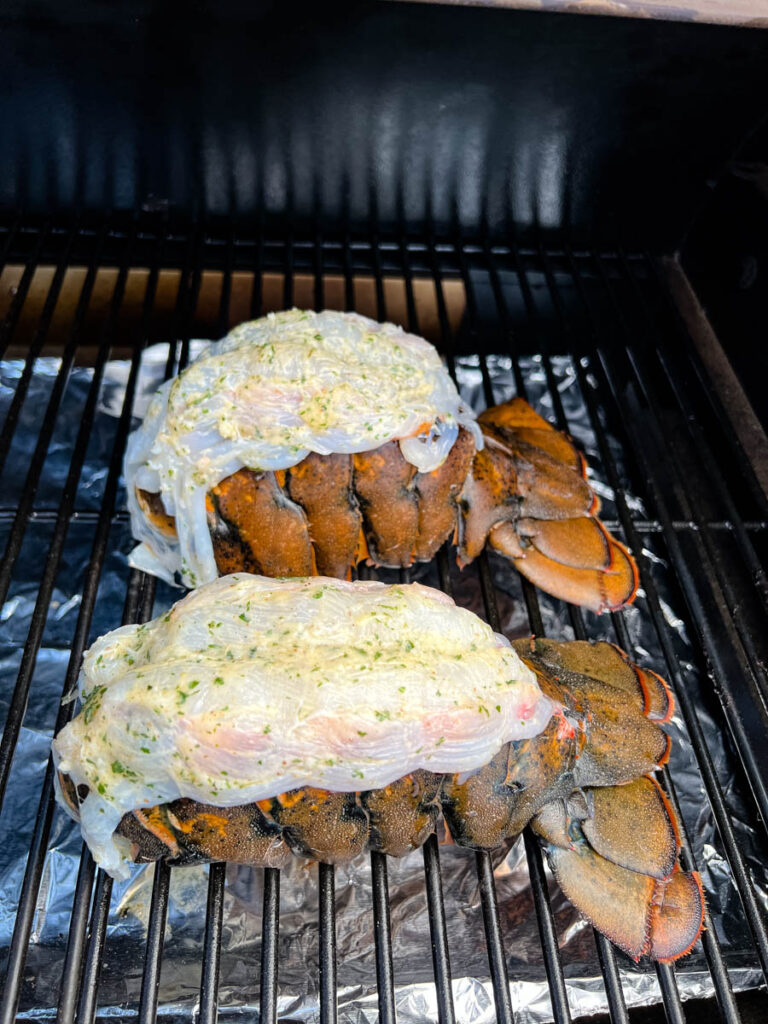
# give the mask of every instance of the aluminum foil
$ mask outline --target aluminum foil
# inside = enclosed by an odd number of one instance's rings
[[[108,364],[101,389],[96,421],[78,491],[77,516],[69,528],[0,823],[4,837],[0,854],[0,950],[6,955],[24,868],[93,536],[92,515],[100,506],[129,367],[120,361]],[[79,366],[71,374],[36,498],[37,515],[29,523],[7,601],[0,611],[0,697],[5,708],[14,686],[47,548],[93,371]],[[756,987],[761,980],[737,893],[717,835],[683,723],[677,716],[670,726],[674,741],[671,773],[734,988]],[[28,954],[20,1018],[54,1019],[81,847],[77,826],[56,810]],[[457,1019],[467,1024],[495,1020],[474,856],[451,846],[440,848]],[[418,852],[388,865],[398,1020],[403,1024],[437,1021],[422,855]],[[495,876],[515,1017],[522,1024],[553,1019],[522,843],[495,856]],[[279,960],[279,1020],[316,1021],[319,1015],[317,867],[297,860],[282,873]],[[370,865],[364,856],[336,873],[339,1021],[350,1024],[378,1019]],[[173,869],[159,999],[165,1021],[194,1020],[198,1006],[207,883],[207,867]],[[219,997],[221,1015],[254,1019],[258,1010],[263,872],[231,865],[227,872]],[[128,881],[114,886],[98,1001],[100,1016],[136,1016],[140,991],[154,867],[139,866]],[[651,532],[643,533],[686,684],[699,699],[700,718],[760,900],[768,908],[768,872],[733,770],[727,741],[707,711],[706,680],[700,680],[682,618],[669,593],[666,564]],[[592,930],[549,880],[572,1015],[603,1013],[607,1006]],[[5,508],[12,508],[22,490],[43,408],[58,370],[58,360],[40,359],[6,468]],[[617,516],[571,359],[555,358],[553,371],[572,432],[586,451],[607,521]],[[115,517],[90,637],[119,625],[132,543],[125,515]],[[519,578],[501,559],[491,558],[503,630],[511,637],[529,633]],[[625,997],[631,1007],[661,1000],[655,970],[617,953]],[[664,661],[641,595],[625,616],[637,658],[664,671]],[[698,949],[677,967],[677,983],[684,998],[708,996],[713,990],[702,952]],[[140,417],[166,366],[167,346],[157,345],[144,354],[134,412]],[[523,360],[528,399],[546,416],[554,415],[540,358]],[[457,374],[464,397],[479,409],[485,404],[479,365],[473,357],[458,360]],[[462,604],[484,613],[478,575],[472,567],[461,573],[452,567],[454,596]],[[544,596],[541,609],[547,634],[561,638],[573,637],[566,605]],[[510,362],[501,357],[487,361],[496,402],[516,392]],[[0,417],[4,416],[23,366],[11,361],[0,364]],[[615,640],[609,619],[585,615],[590,636]],[[160,584],[154,612],[162,612],[180,593]],[[434,566],[416,571],[425,582],[437,584]],[[0,523],[3,545],[12,521],[9,513]],[[641,499],[629,497],[634,514],[644,517]],[[622,474],[622,449],[609,439]]]

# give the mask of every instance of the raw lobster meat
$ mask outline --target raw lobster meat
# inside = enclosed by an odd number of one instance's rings
[[[460,846],[491,850],[516,837],[527,824],[541,837],[562,890],[596,927],[635,958],[675,959],[689,951],[701,932],[705,902],[698,877],[678,865],[679,841],[673,812],[652,774],[669,757],[670,739],[660,726],[671,717],[674,703],[665,682],[610,644],[523,639],[510,644],[474,616],[428,588],[311,579],[278,582],[238,574],[202,588],[152,624],[118,630],[94,644],[85,661],[82,711],[55,741],[60,799],[93,828],[88,841],[107,849],[97,834],[108,816],[119,848],[136,861],[164,859],[176,864],[222,859],[279,868],[294,854],[336,864],[369,849],[400,856],[420,846],[443,819],[449,837]],[[335,755],[326,759],[313,753],[318,744]],[[342,782],[372,779],[368,787]],[[340,785],[318,785],[326,777]]]
[[[279,577],[318,575],[346,578],[362,558],[377,566],[402,567],[431,559],[446,540],[453,538],[462,566],[477,557],[487,542],[542,590],[597,612],[618,609],[634,600],[638,582],[636,564],[624,545],[611,536],[598,517],[599,501],[586,479],[586,461],[572,442],[519,398],[484,411],[475,423],[431,345],[395,328],[349,314],[291,312],[243,326],[219,343],[212,368],[197,362],[181,375],[176,391],[168,390],[130,443],[126,469],[134,534],[144,542],[133,565],[163,574],[161,549],[182,543],[180,570],[186,585],[194,587],[223,573],[241,570]],[[397,406],[397,414],[363,423],[352,399],[330,428],[310,431],[307,423],[355,379],[360,383],[379,372],[383,389],[392,385],[381,373],[380,362],[407,349],[412,353],[382,408]],[[270,446],[251,447],[283,412],[292,425]],[[335,331],[348,345],[345,357],[363,359],[355,369],[340,360],[331,373],[326,367],[339,343]],[[279,374],[268,362],[253,379],[248,376],[265,351],[287,354]],[[234,394],[217,420],[203,402]],[[324,390],[312,391],[310,381],[325,372]],[[185,458],[190,466],[182,488],[178,468]],[[358,401],[375,403],[376,391],[370,387]],[[210,473],[211,463],[241,467]],[[236,373],[229,365],[236,355],[240,360]],[[328,342],[318,365],[317,349]],[[183,443],[176,422],[184,423]],[[233,444],[241,445],[233,464]],[[175,490],[165,484],[173,473]]]

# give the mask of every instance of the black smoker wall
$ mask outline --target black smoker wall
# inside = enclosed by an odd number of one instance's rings
[[[37,212],[120,209],[167,204],[182,217],[229,215],[300,230],[317,221],[325,228],[408,225],[416,230],[430,220],[439,236],[460,227],[467,233],[541,230],[551,234],[668,249],[677,244],[731,157],[768,107],[768,32],[689,24],[399,3],[297,5],[236,0],[157,3],[9,0],[0,14],[0,208]]]

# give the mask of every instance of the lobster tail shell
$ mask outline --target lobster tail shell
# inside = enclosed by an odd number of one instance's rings
[[[463,427],[440,468],[423,474],[404,458],[397,440],[358,454],[309,455],[290,469],[272,472],[241,469],[211,488],[205,505],[218,573],[249,571],[271,576],[326,575],[344,579],[363,557],[378,565],[400,568],[431,559],[446,540],[458,537],[458,557],[461,565],[477,557],[487,543],[511,560],[522,574],[549,593],[599,612],[618,609],[633,600],[638,584],[635,563],[626,548],[610,534],[596,516],[600,502],[586,481],[585,461],[570,439],[555,429],[520,398],[483,412],[479,420],[486,441],[483,450],[476,450],[474,436]],[[137,497],[142,513],[164,538],[174,537],[175,521],[164,509],[160,495],[138,490]]]
[[[583,835],[598,854],[629,870],[642,872],[661,879],[669,877],[674,868],[679,848],[679,841],[672,811],[657,781],[648,775],[627,784],[587,790],[587,815],[582,824]],[[643,822],[644,828],[638,831],[637,822]]]
[[[654,902],[651,913],[648,955],[661,962],[672,961],[690,952],[698,939],[703,928],[705,908],[705,898],[700,878],[697,872],[685,872],[678,870],[666,882],[662,891]]]
[[[440,792],[443,777],[420,769],[382,789],[361,793],[361,803],[367,813],[369,822],[369,848],[398,857],[420,847],[435,830],[440,816]]]
[[[537,674],[541,688],[559,707],[543,731],[533,738],[506,744],[487,765],[461,776],[418,770],[379,790],[340,793],[306,787],[241,807],[219,808],[183,799],[125,815],[117,831],[131,843],[134,859],[186,863],[217,859],[255,865],[282,866],[293,854],[336,864],[370,849],[398,857],[422,845],[443,816],[450,839],[459,846],[490,850],[517,836],[528,823],[545,843],[550,863],[567,897],[605,934],[634,957],[673,959],[689,951],[701,931],[705,905],[699,879],[679,869],[679,834],[673,812],[658,784],[648,774],[668,756],[668,740],[658,723],[671,715],[673,701],[663,680],[633,663],[611,643],[559,642],[540,639],[515,641],[516,651]],[[76,816],[82,793],[64,776],[59,779],[61,794]]]
[[[171,863],[191,863],[224,860],[240,863],[253,863],[276,868],[284,867],[291,858],[291,849],[281,831],[255,804],[224,808],[202,804],[183,798],[164,805],[137,810],[123,818],[118,832],[132,844],[135,861],[167,860]]]
[[[638,578],[636,565],[629,552],[621,543],[607,533],[602,523],[593,518],[544,523],[550,536],[558,531],[552,528],[578,526],[574,533],[594,531],[607,536],[609,547],[609,565],[570,565],[539,550],[535,543],[520,536],[512,523],[502,523],[491,528],[489,539],[491,547],[510,559],[521,574],[540,589],[562,599],[589,609],[597,614],[619,610],[632,602],[638,588]],[[560,554],[572,560],[585,561],[589,543],[583,548],[575,543]]]
[[[316,565],[307,527],[307,518],[303,509],[289,498],[283,489],[284,473],[257,473],[243,468],[214,488],[208,500],[208,522],[213,541],[218,570],[221,575],[244,570],[268,576],[304,576],[313,574]]]

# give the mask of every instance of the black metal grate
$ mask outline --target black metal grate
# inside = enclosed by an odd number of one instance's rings
[[[0,506],[6,539],[0,566],[0,607],[8,597],[25,536],[40,523],[49,529],[43,566],[0,745],[0,799],[5,795],[56,582],[73,525],[86,524],[92,533],[91,555],[79,586],[79,612],[61,698],[71,692],[88,642],[113,525],[126,520],[119,499],[120,470],[143,350],[153,340],[181,339],[169,352],[167,375],[185,365],[192,336],[221,336],[232,322],[260,314],[269,289],[278,305],[305,304],[360,308],[381,320],[399,314],[411,329],[432,334],[454,372],[458,361],[474,354],[488,405],[495,401],[487,357],[506,353],[520,394],[527,393],[521,358],[535,354],[558,427],[570,427],[554,368],[556,357],[569,356],[599,447],[597,471],[613,492],[611,528],[622,534],[639,558],[642,591],[637,604],[665,657],[659,668],[674,687],[722,849],[735,881],[752,945],[748,958],[768,978],[767,925],[725,791],[737,787],[761,843],[768,817],[766,720],[768,587],[763,567],[768,527],[768,505],[666,290],[659,264],[647,254],[572,252],[405,238],[277,239],[237,236],[234,231],[176,230],[164,220],[136,217],[126,224],[27,227],[16,221],[0,229],[0,266],[16,276],[0,331],[0,358],[17,351],[25,358],[0,431],[0,472],[25,422],[25,403],[39,356],[53,348],[60,358],[18,500]],[[91,1024],[97,1014],[112,884],[84,850],[74,893],[58,1007],[60,1024]],[[35,1009],[34,986],[25,969],[54,812],[51,764],[44,776],[3,984],[0,1024],[11,1024],[19,1008]],[[105,464],[106,479],[97,510],[81,501],[82,477],[106,362],[118,353],[131,359],[125,397]],[[60,483],[58,505],[38,498],[45,458],[57,425],[70,372],[83,359],[94,366],[66,479]],[[570,1021],[568,989],[540,846],[527,833],[524,839],[554,1020]],[[454,1022],[450,959],[452,927],[444,906],[438,843],[433,836],[423,849],[432,956],[439,1020]],[[513,1021],[505,946],[515,941],[501,925],[491,855],[476,854],[477,878],[497,1020]],[[373,853],[372,858],[373,913],[379,1016],[387,1024],[397,1018],[386,857]],[[157,1014],[171,868],[155,867],[138,1019],[149,1023]],[[199,1008],[201,1024],[216,1021],[225,883],[224,864],[210,868]],[[320,1021],[335,1022],[337,973],[334,868],[319,865]],[[277,1020],[280,873],[264,873],[259,1019]],[[701,943],[720,1015],[726,1021],[741,1020],[715,923],[709,922]],[[594,933],[611,1021],[628,1022],[617,953],[604,937]],[[570,606],[566,614],[575,638],[606,636],[632,650],[624,613],[603,621]],[[144,621],[152,615],[156,581],[133,571],[127,577],[123,621]],[[670,1022],[686,1019],[676,980],[684,963],[657,966],[658,997]],[[718,721],[732,747],[728,779],[715,766],[698,716],[702,707]],[[490,624],[500,628],[498,597],[491,560],[484,556],[468,572],[476,576]],[[669,601],[688,631],[702,684],[692,685],[670,627]],[[549,599],[522,583],[531,632],[542,634]],[[114,267],[109,304],[93,317],[103,267]],[[175,267],[176,301],[161,310],[163,274]],[[75,301],[59,316],[72,267],[82,267]],[[437,559],[438,580],[449,590],[455,577],[444,549]],[[684,867],[697,867],[683,824]],[[54,729],[59,730],[74,709],[62,701]],[[663,784],[675,806],[674,772],[664,771]],[[25,316],[34,293],[43,296],[36,317]],[[38,281],[42,267],[53,268],[41,290]],[[137,301],[134,268],[144,268]],[[239,292],[239,280],[250,280],[250,296]]]

